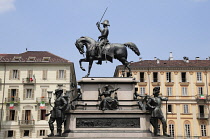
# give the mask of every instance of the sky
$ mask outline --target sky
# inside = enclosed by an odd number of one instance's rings
[[[186,55],[191,61],[197,57],[201,59],[205,59],[210,56],[210,0],[0,0],[0,53],[12,54],[25,52],[26,48],[30,51],[48,51],[64,58],[74,63],[77,79],[78,81],[88,73],[83,71],[79,67],[79,59],[84,58],[79,52],[75,46],[75,41],[82,36],[88,36],[96,40],[100,34],[96,26],[96,22],[100,20],[106,8],[108,8],[102,21],[108,19],[110,23],[109,32],[109,41],[112,43],[121,43],[132,42],[136,44],[140,51],[140,56],[135,55],[132,51],[128,49],[128,61],[132,61],[137,62],[141,56],[143,60],[153,60],[155,56],[161,60],[168,60],[170,52],[173,52],[173,56],[175,60],[181,60]],[[113,63],[105,62],[101,65],[96,65],[94,61],[90,77],[113,77],[116,66],[122,64],[118,61],[114,59]],[[84,68],[88,68],[87,63],[84,63]]]

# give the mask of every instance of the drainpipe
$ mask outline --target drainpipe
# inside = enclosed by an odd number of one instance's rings
[[[4,106],[3,108],[4,102],[5,89],[5,85],[6,71],[6,64],[4,64],[4,77],[3,90],[2,103],[1,110],[1,114],[0,118],[1,116],[0,123],[0,132],[2,129],[2,124],[3,114],[3,110]]]

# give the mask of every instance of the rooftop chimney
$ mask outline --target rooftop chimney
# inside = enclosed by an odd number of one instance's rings
[[[160,59],[158,57],[157,62],[158,65],[160,63]]]
[[[154,60],[157,60],[157,57],[154,57]]]
[[[197,57],[194,59],[199,60],[200,60],[200,57]]]
[[[142,61],[142,57],[139,57],[139,61]]]
[[[173,60],[173,56],[171,51],[170,53],[169,58],[169,60]]]

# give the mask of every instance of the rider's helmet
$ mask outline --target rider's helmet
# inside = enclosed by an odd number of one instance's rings
[[[101,24],[105,25],[110,26],[109,21],[110,20],[104,20]]]

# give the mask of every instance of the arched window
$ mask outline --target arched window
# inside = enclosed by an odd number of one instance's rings
[[[169,132],[170,136],[174,137],[175,133],[175,125],[174,121],[170,120],[168,123]]]
[[[184,123],[184,129],[185,135],[186,137],[190,137],[191,136],[190,123],[190,122],[186,120]]]

